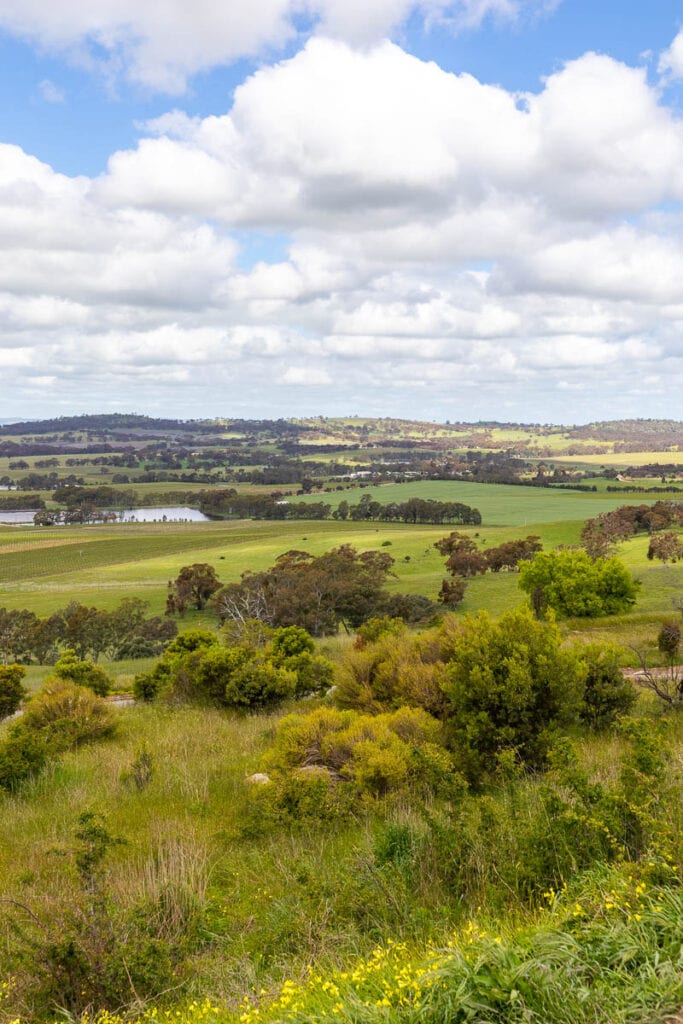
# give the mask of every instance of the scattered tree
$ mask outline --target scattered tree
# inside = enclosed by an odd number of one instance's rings
[[[217,577],[215,568],[207,563],[196,563],[182,568],[175,580],[169,581],[166,614],[178,613],[182,616],[190,605],[200,611],[204,609],[210,597],[222,587]]]
[[[538,553],[532,561],[520,563],[519,587],[530,596],[537,617],[541,617],[549,607],[560,616],[591,617],[624,613],[635,604],[639,582],[633,579],[623,564],[616,557],[591,559],[586,552],[578,550],[560,550]]]

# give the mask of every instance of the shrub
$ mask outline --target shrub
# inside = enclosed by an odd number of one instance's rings
[[[264,760],[265,770],[285,773],[297,769],[322,768],[332,773],[332,777],[351,782],[358,792],[378,796],[410,787],[429,788],[440,786],[452,776],[453,764],[448,752],[440,746],[441,724],[421,709],[404,707],[394,713],[372,716],[322,707],[307,715],[289,715],[279,723],[274,743]]]
[[[618,717],[629,712],[637,700],[637,695],[633,686],[624,676],[619,665],[619,653],[616,648],[597,645],[588,645],[579,652],[587,667],[583,700],[579,715],[581,720],[590,728],[597,731],[607,728],[614,724]]]
[[[245,663],[234,671],[225,687],[224,703],[229,707],[238,708],[259,708],[278,703],[294,695],[296,688],[296,676],[293,672],[277,667],[270,662],[253,660]]]
[[[381,617],[372,617],[358,627],[356,640],[354,646],[359,649],[377,641],[386,635],[397,636],[405,632],[404,620],[399,617],[392,618],[386,615]]]
[[[103,697],[110,692],[112,680],[101,667],[88,660],[80,660],[74,650],[66,650],[54,665],[54,672],[57,677],[65,680],[69,680],[79,687],[85,687],[91,690],[97,695]]]
[[[22,681],[26,673],[25,667],[17,664],[10,665],[0,665],[0,720],[9,716],[16,712],[27,692]]]
[[[340,659],[335,677],[337,688],[334,699],[338,707],[355,709],[373,713],[406,705],[425,708],[430,714],[441,716],[444,708],[443,684],[447,676],[446,668],[439,656],[438,644],[434,643],[435,633],[428,633],[417,636],[403,633],[398,635],[386,634],[376,642],[348,652]]]
[[[218,644],[218,639],[215,633],[208,629],[198,627],[193,629],[186,630],[178,634],[166,647],[165,656],[189,653],[204,648],[213,646]]]
[[[48,750],[44,737],[21,730],[11,734],[0,746],[0,788],[9,791],[14,791],[27,779],[42,769],[48,756]]]
[[[519,587],[530,596],[537,618],[549,607],[560,616],[592,617],[627,612],[635,603],[639,582],[633,579],[623,564],[616,558],[603,558],[591,559],[586,552],[578,550],[560,550],[538,553],[533,560],[520,563]]]
[[[57,752],[111,735],[115,728],[114,714],[109,705],[86,688],[78,686],[67,680],[56,678],[46,680],[41,691],[27,703],[22,718],[14,727],[15,733],[42,733],[52,753]]]
[[[485,612],[467,618],[450,639],[450,659],[444,690],[448,703],[446,713],[447,731],[456,764],[471,782],[479,782],[483,775],[495,770],[499,752],[512,748],[521,762],[532,769],[545,766],[554,728],[576,721],[581,704],[586,667],[576,652],[563,650],[561,636],[556,624],[537,622],[528,609],[505,613],[497,623]]]

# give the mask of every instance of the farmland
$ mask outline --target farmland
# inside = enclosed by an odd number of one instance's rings
[[[577,717],[556,740],[558,759],[545,771],[527,770],[511,748],[484,779],[454,775],[440,723],[430,719],[429,783],[403,773],[396,745],[373,749],[373,730],[393,709],[353,726],[374,761],[353,786],[335,767],[332,791],[316,763],[293,776],[251,790],[244,777],[271,768],[283,713],[357,716],[318,692],[275,707],[238,711],[185,697],[182,688],[154,702],[114,710],[114,735],[65,750],[21,786],[0,796],[0,808],[13,824],[0,838],[2,965],[16,988],[0,985],[0,1021],[53,1021],[55,1001],[80,1022],[104,1005],[146,1023],[168,1019],[183,1024],[310,1024],[319,1019],[398,1023],[449,1011],[453,988],[429,990],[435,949],[445,951],[437,969],[467,977],[484,1009],[500,953],[556,984],[553,1015],[546,1015],[548,986],[538,995],[541,1019],[575,1024],[582,1014],[626,1024],[632,1004],[642,1005],[649,1024],[662,1024],[683,998],[683,989],[660,944],[662,976],[646,982],[594,950],[612,948],[629,957],[636,941],[664,943],[675,932],[683,859],[679,768],[682,745],[680,713],[665,715],[651,692],[638,694],[633,730],[588,730]],[[358,504],[361,499],[399,505],[412,498],[469,505],[482,513],[480,526],[343,519],[227,519],[208,522],[0,527],[0,606],[47,616],[71,603],[112,611],[126,598],[142,598],[150,615],[164,614],[168,582],[194,562],[212,565],[222,585],[267,569],[288,550],[320,555],[344,544],[393,558],[387,591],[436,599],[446,570],[434,543],[456,529],[483,551],[535,533],[547,549],[578,546],[584,521],[628,503],[650,505],[668,495],[609,493],[615,479],[594,469],[552,487],[537,479],[542,458],[499,457],[495,444],[572,446],[585,440],[506,426],[468,434],[495,446],[462,459],[438,445],[460,443],[467,430],[431,430],[429,460],[403,449],[376,457],[375,441],[424,442],[429,426],[349,421],[307,427],[304,450],[257,429],[231,463],[194,439],[178,459],[169,452],[179,441],[168,437],[155,448],[148,435],[135,442],[144,453],[107,494],[133,488],[142,504],[180,491],[197,508],[203,489],[298,503]],[[556,635],[558,663],[569,667],[588,641],[617,646],[619,665],[638,664],[632,646],[660,665],[657,637],[683,590],[683,563],[648,560],[649,534],[641,532],[617,544],[617,556],[640,583],[635,607],[617,616],[563,620]],[[411,626],[381,649],[419,686],[434,666],[410,661],[444,629],[451,646],[474,612],[487,611],[497,625],[526,603],[515,570],[473,576],[452,621],[433,627],[423,648],[424,624]],[[363,644],[342,629],[314,642],[338,685],[365,656]],[[77,507],[78,486],[108,484],[114,465],[65,466],[62,452],[55,472],[77,471],[85,484],[39,489],[48,509]],[[157,658],[102,659],[116,689],[125,692],[155,671]],[[60,989],[61,969],[44,969],[43,957],[59,957],[63,936],[71,936],[85,964],[77,986]],[[79,858],[94,835],[104,836],[107,869],[79,889]],[[207,626],[214,641],[218,620],[210,605],[176,618],[181,630]],[[34,695],[56,669],[33,661],[24,682]],[[590,1007],[574,998],[576,971],[601,980],[590,988]],[[405,729],[424,728],[424,710],[407,705],[397,710]],[[139,477],[156,472],[192,475],[194,480],[138,481]],[[554,631],[525,614],[523,649],[534,631]],[[300,477],[278,486],[257,481],[259,472]],[[10,473],[44,473],[43,456],[26,456],[27,467]],[[74,434],[73,446],[102,443],[87,431]],[[630,481],[644,487],[662,482],[647,473]],[[430,479],[428,473],[465,473],[465,479]],[[340,472],[343,463],[362,467],[362,478]],[[531,984],[524,989],[525,1014],[536,997]],[[113,990],[95,984],[106,966]],[[236,451],[246,435],[225,430]],[[543,949],[559,950],[548,973]],[[441,677],[447,687],[455,661],[447,663]],[[88,832],[91,813],[105,832]],[[518,982],[504,999],[520,1001]],[[103,961],[99,935],[110,935]],[[608,459],[614,444],[599,437]],[[113,1012],[102,1023],[124,1024]],[[1,724],[0,748],[11,727]],[[401,986],[412,985],[410,1006]],[[35,988],[46,977],[54,989]],[[495,482],[496,473],[518,482]]]

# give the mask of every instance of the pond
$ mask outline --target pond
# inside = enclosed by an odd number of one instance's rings
[[[33,525],[33,518],[35,514],[35,510],[29,510],[25,511],[0,511],[0,525]]]
[[[115,510],[120,523],[161,523],[206,522],[210,521],[207,516],[195,509],[184,506],[167,506],[163,507],[149,507],[120,510]],[[32,525],[35,513],[34,509],[24,511],[0,511],[0,525]]]
[[[166,522],[208,522],[209,518],[198,510],[184,506],[166,506],[164,507],[153,507],[129,509],[116,512],[120,521],[125,523]]]

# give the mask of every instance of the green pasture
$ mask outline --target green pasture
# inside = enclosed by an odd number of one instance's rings
[[[423,594],[435,599],[445,573],[444,560],[432,545],[450,531],[450,527],[322,521],[300,522],[232,521],[202,524],[157,524],[64,528],[36,531],[30,528],[0,531],[0,607],[28,608],[38,614],[48,614],[73,600],[110,610],[125,597],[135,596],[148,600],[152,614],[164,612],[167,581],[175,577],[182,566],[198,561],[213,564],[222,582],[238,581],[241,572],[267,570],[282,552],[295,548],[317,555],[346,542],[362,550],[383,550],[395,559],[390,590]],[[621,546],[620,555],[642,584],[635,612],[667,614],[683,587],[683,564],[664,565],[647,561],[647,537],[639,537]],[[531,532],[540,535],[546,548],[578,543],[582,520],[560,520],[519,526],[484,526],[467,530],[483,549]],[[518,589],[516,573],[499,573],[470,580],[462,612],[485,608],[497,615],[525,599]],[[187,615],[187,625],[214,621],[210,612]]]
[[[335,492],[302,496],[297,500],[312,502],[323,500],[335,509],[343,499],[356,505],[365,494],[382,503],[404,502],[413,497],[429,500],[461,502],[480,510],[484,526],[520,526],[530,528],[533,524],[586,519],[628,503],[635,503],[630,496],[523,486],[473,483],[464,481],[416,481],[406,483],[354,488],[349,492]],[[657,496],[643,496],[644,502],[654,502]],[[637,504],[642,500],[639,494]]]

